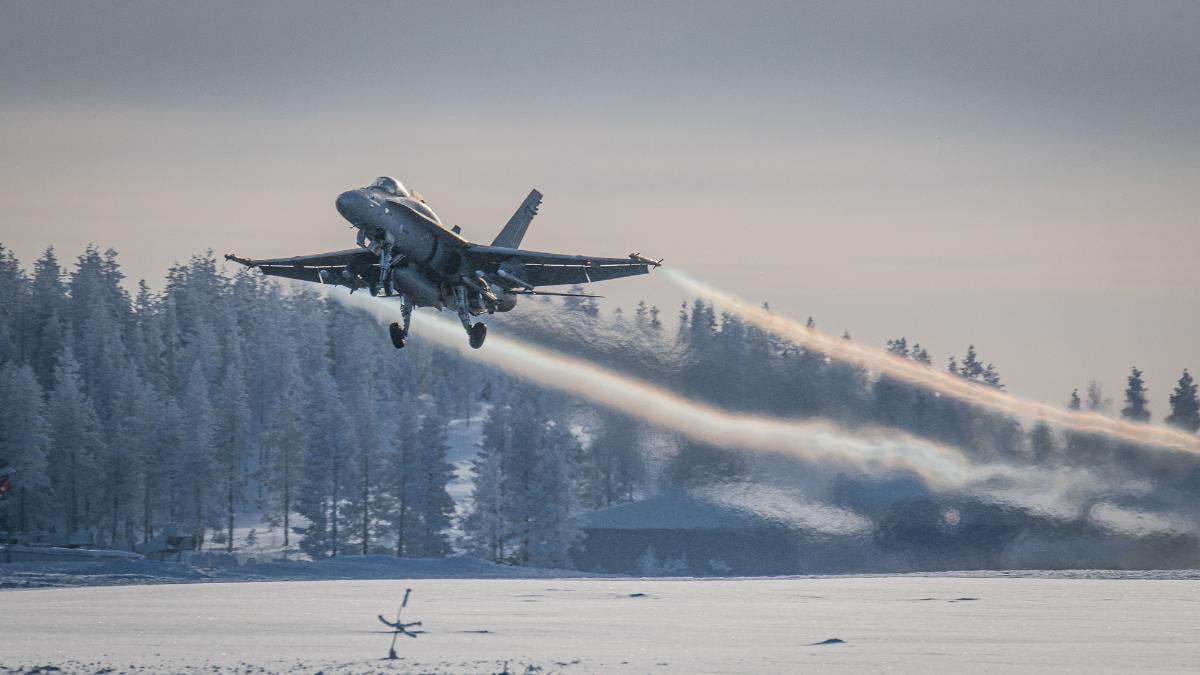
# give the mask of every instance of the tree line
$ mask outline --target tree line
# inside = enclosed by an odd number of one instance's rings
[[[510,564],[565,565],[580,539],[579,515],[655,492],[750,477],[751,465],[743,454],[672,437],[633,420],[518,381],[415,340],[401,354],[394,351],[372,319],[309,290],[286,288],[251,271],[224,274],[210,252],[169,268],[161,293],[141,281],[130,294],[115,252],[90,247],[66,270],[50,248],[26,272],[12,253],[0,245],[0,462],[13,468],[15,489],[0,505],[0,532],[96,532],[102,542],[122,546],[149,540],[170,527],[181,527],[199,540],[236,550],[234,521],[243,513],[259,513],[282,532],[286,545],[318,559],[351,552],[440,557],[458,548]],[[1026,430],[1018,421],[800,349],[697,300],[682,306],[672,327],[653,305],[604,314],[591,298],[572,298],[561,304],[528,303],[519,317],[496,317],[506,329],[726,408],[787,417],[823,417],[844,423],[889,426],[951,444],[984,459],[1084,462],[1144,452],[1084,434],[1059,434],[1041,422]],[[459,514],[446,488],[455,477],[446,436],[451,424],[482,424],[482,445],[471,466],[473,508]],[[1169,400],[1168,423],[1191,432],[1200,428],[1196,384],[1185,370]],[[950,371],[982,386],[1004,388],[999,371],[972,347],[946,363]],[[1145,383],[1136,367],[1129,376],[1121,416],[1141,423],[1150,419]],[[886,343],[894,355],[934,367],[930,352],[902,336]],[[1109,403],[1095,382],[1082,397],[1074,391],[1067,406],[1105,411]]]

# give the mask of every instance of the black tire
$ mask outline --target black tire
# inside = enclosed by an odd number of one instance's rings
[[[405,345],[405,336],[400,324],[395,322],[389,325],[389,333],[393,346],[397,349],[403,348]]]
[[[486,338],[487,332],[487,328],[485,324],[481,322],[477,322],[472,328],[469,334],[469,343],[472,348],[479,349],[483,344]]]

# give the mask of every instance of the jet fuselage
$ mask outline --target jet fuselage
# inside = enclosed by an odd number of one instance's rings
[[[469,261],[460,253],[461,247],[446,245],[447,239],[459,240],[464,246],[468,243],[455,233],[444,228],[436,214],[423,200],[396,184],[354,189],[341,193],[335,203],[338,212],[359,231],[358,244],[380,254],[385,247],[395,262],[390,278],[396,291],[409,297],[418,305],[442,308],[451,302],[442,280],[475,279],[475,270],[469,269]],[[505,312],[515,308],[517,297],[498,288],[491,288],[498,301],[486,307],[478,294],[470,294],[472,313],[481,313],[485,310]]]

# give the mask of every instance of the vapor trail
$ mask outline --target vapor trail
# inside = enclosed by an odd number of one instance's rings
[[[947,488],[963,487],[981,481],[1012,476],[1017,470],[1006,467],[973,465],[958,450],[892,430],[848,430],[824,421],[798,421],[734,413],[684,398],[640,380],[602,368],[588,362],[491,334],[483,350],[470,350],[459,322],[417,311],[412,320],[421,338],[434,341],[438,346],[547,387],[563,391],[701,442],[729,448],[785,454],[813,461],[834,461],[875,475],[903,469],[914,472],[932,485]],[[399,304],[361,294],[352,296],[338,289],[330,291],[330,296],[348,305],[368,311],[384,324],[400,318]]]
[[[1075,431],[1100,434],[1140,444],[1161,446],[1200,454],[1200,438],[1170,428],[1125,422],[1094,413],[1066,410],[1019,398],[996,389],[977,385],[966,380],[875,348],[861,345],[811,329],[796,321],[755,306],[733,295],[696,280],[678,270],[666,270],[665,274],[670,281],[760,329],[840,361],[863,365],[891,378],[936,391],[978,406],[1028,419],[1041,418],[1054,425]]]

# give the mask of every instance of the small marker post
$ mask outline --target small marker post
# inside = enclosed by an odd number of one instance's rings
[[[390,622],[381,615],[378,615],[378,619],[384,624],[393,629],[393,637],[389,652],[388,660],[394,660],[398,659],[395,649],[397,639],[401,633],[413,638],[417,637],[419,633],[408,630],[411,627],[418,627],[422,625],[421,622],[404,623],[401,620],[402,611],[406,607],[411,593],[411,589],[406,589],[401,605],[397,612],[396,619],[394,622]]]

